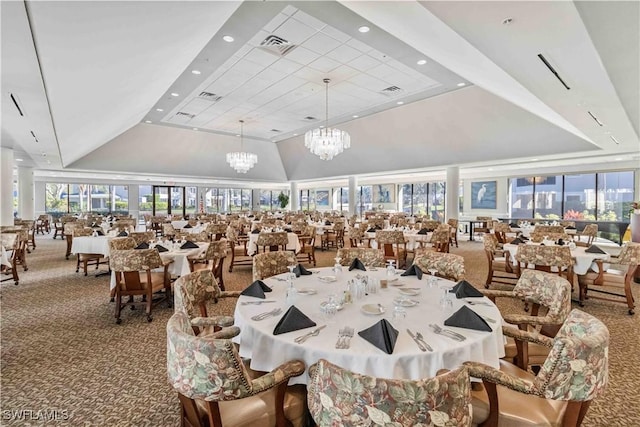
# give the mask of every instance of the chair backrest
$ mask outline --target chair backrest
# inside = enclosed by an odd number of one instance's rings
[[[168,223],[163,223],[162,226],[162,231],[163,235],[169,235],[167,236],[173,235],[175,234],[175,230],[172,224]]]
[[[384,379],[355,373],[321,359],[316,364],[310,367],[310,380],[307,398],[310,412],[317,425],[322,427],[334,425],[349,426],[388,425],[408,426],[415,425],[444,425],[471,426],[470,399],[470,382],[468,370],[463,367],[443,374],[436,377],[417,380],[402,380]],[[341,420],[338,425],[335,420]]]
[[[560,225],[563,227],[574,227],[574,229],[576,225],[575,221],[560,221]]]
[[[519,263],[524,263],[525,265],[532,264],[538,267],[550,267],[567,268],[573,265],[571,254],[568,246],[548,246],[536,245],[520,244],[515,256],[515,260]]]
[[[295,253],[288,251],[273,251],[256,254],[253,258],[253,280],[259,280],[290,271],[286,268],[290,265],[297,265]]]
[[[8,250],[17,249],[18,245],[20,241],[18,233],[3,232],[0,235],[0,241],[3,247]]]
[[[449,252],[450,233],[450,229],[437,228],[433,233],[430,242],[433,246],[437,252]]]
[[[640,243],[627,242],[623,245],[620,253],[618,257],[614,262],[621,265],[640,265]]]
[[[122,250],[133,249],[137,246],[135,239],[129,236],[130,237],[118,237],[108,240],[108,243],[110,251],[118,250]]]
[[[512,231],[509,225],[509,224],[502,222],[496,222],[494,225],[494,230],[495,232],[508,233]]]
[[[532,242],[537,243],[542,242],[546,238],[549,240],[556,242],[561,239],[565,242],[568,242],[572,240],[570,236],[564,232],[560,233],[550,233],[552,232],[545,233],[535,232],[535,231],[530,234],[530,238]]]
[[[555,226],[549,225],[535,225],[533,232],[536,233],[541,233],[545,234],[554,233],[564,233],[564,227],[560,225]]]
[[[378,243],[382,245],[389,244],[403,244],[405,243],[403,231],[399,230],[377,230],[375,234],[375,238]]]
[[[129,234],[129,237],[133,239],[135,242],[136,246],[142,243],[148,243],[155,238],[155,234],[152,230],[147,232],[133,232]]]
[[[513,292],[521,298],[531,303],[547,307],[548,309],[546,316],[551,321],[556,324],[560,324],[565,321],[571,310],[571,284],[565,279],[555,274],[534,270],[527,269],[523,271],[514,288]]]
[[[457,231],[458,226],[459,224],[459,220],[457,219],[451,218],[447,220],[447,224],[452,228]]]
[[[212,240],[219,240],[226,234],[227,230],[227,224],[225,223],[215,223],[213,224],[209,224],[206,229],[207,232],[212,235]]]
[[[279,246],[286,247],[288,241],[288,237],[286,232],[260,232],[256,241],[257,246]]]
[[[439,221],[431,220],[426,220],[422,222],[422,228],[425,228],[430,231],[435,231],[441,223]]]
[[[118,250],[110,251],[109,261],[112,270],[118,272],[145,271],[160,267],[163,265],[161,258],[157,249],[153,248],[154,249],[138,249]]]
[[[92,236],[94,231],[92,228],[84,227],[76,227],[72,229],[72,236],[75,237],[88,236]]]
[[[349,266],[356,257],[366,266],[377,267],[383,267],[386,265],[383,251],[372,248],[340,248],[337,252],[337,257],[341,258],[340,264],[344,266]]]
[[[431,269],[436,269],[439,276],[452,280],[457,281],[464,279],[465,275],[464,258],[461,256],[453,254],[429,251],[419,255],[416,254],[414,262],[422,271],[428,271]]]
[[[174,300],[175,310],[185,312],[191,320],[196,317],[207,317],[206,303],[210,301],[215,301],[219,296],[221,291],[217,282],[211,270],[205,269],[193,272],[179,277],[174,283]]]
[[[493,255],[498,248],[498,239],[494,234],[490,233],[485,233],[483,237],[483,245],[486,252],[491,252]]]
[[[591,400],[604,393],[608,380],[608,360],[609,332],[606,326],[597,318],[579,310],[572,310],[568,317],[556,335],[553,341],[553,346],[546,360],[534,382],[534,390],[540,397],[558,400],[585,401]]]

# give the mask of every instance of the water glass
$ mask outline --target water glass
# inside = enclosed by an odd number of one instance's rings
[[[394,308],[392,315],[392,320],[396,322],[402,322],[406,319],[406,315],[407,313],[405,309],[399,305],[395,305]]]
[[[442,287],[443,293],[440,299],[440,305],[441,309],[445,312],[448,312],[453,310],[453,301],[451,297],[451,293],[449,291],[449,287]]]
[[[289,306],[295,305],[295,303],[297,299],[297,290],[293,285],[293,281],[291,281],[291,283],[289,287],[286,292],[286,305]]]
[[[337,312],[338,307],[338,303],[337,298],[335,294],[330,294],[327,300],[321,306],[321,311],[325,320],[328,322],[332,322]]]
[[[394,261],[391,260],[387,262],[390,264],[388,264],[386,272],[387,277],[390,279],[394,278],[396,272],[393,263],[394,265]]]

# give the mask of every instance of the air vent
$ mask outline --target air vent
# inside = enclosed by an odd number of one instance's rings
[[[271,129],[271,132],[275,132],[278,133],[282,132],[282,130],[276,129]]]
[[[192,114],[184,112],[178,112],[177,111],[176,116],[180,116],[189,117],[191,119],[195,117],[195,114]]]
[[[600,127],[604,126],[602,122],[590,111],[588,111],[588,113],[591,117]]]
[[[318,120],[318,119],[312,116],[307,116],[302,120],[310,121],[314,121]]]
[[[385,95],[397,95],[403,93],[404,91],[403,89],[399,87],[394,85],[383,89],[379,92]]]
[[[284,56],[296,47],[296,45],[292,44],[289,41],[273,34],[266,37],[260,44],[260,48],[275,55],[280,56]]]
[[[558,72],[555,69],[547,60],[542,54],[538,54],[539,59],[544,63],[544,64],[552,73],[562,84],[567,90],[570,90],[570,88],[560,76]]]
[[[198,95],[198,98],[206,100],[212,102],[216,102],[220,101],[223,97],[220,95],[204,91]]]
[[[14,95],[15,94],[10,94],[11,99],[14,104],[20,115],[24,117],[24,115],[23,111],[18,102],[18,101]]]

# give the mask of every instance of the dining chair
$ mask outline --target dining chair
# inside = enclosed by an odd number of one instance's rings
[[[232,326],[234,322],[233,316],[210,315],[207,308],[208,304],[212,302],[217,303],[218,299],[223,298],[238,298],[242,291],[227,291],[221,290],[213,274],[209,269],[198,270],[180,277],[174,282],[174,307],[176,312],[181,311],[185,312],[189,318],[195,335],[204,335],[213,333],[223,327]]]
[[[137,246],[136,241],[132,236],[128,236],[126,237],[116,237],[108,240],[108,244],[110,252],[116,250],[126,250],[133,249]]]
[[[231,259],[228,270],[231,274],[234,266],[247,266],[253,264],[253,258],[249,255],[247,249],[248,239],[247,235],[241,236],[236,228],[228,225],[226,233],[230,250]]]
[[[490,233],[493,227],[493,221],[492,217],[488,216],[476,216],[476,224],[473,229],[474,234],[483,235],[487,233]]]
[[[472,391],[473,422],[483,427],[506,426],[580,426],[592,400],[603,394],[608,382],[608,366],[609,332],[606,326],[597,318],[579,310],[573,310],[553,339],[542,335],[523,332],[521,338],[550,348],[549,355],[536,376],[503,361],[500,369],[476,362],[465,362],[464,366],[468,366],[471,377],[482,379],[483,387]]]
[[[563,276],[573,285],[573,261],[569,246],[546,246],[540,245],[520,244],[515,255],[516,265],[516,270],[519,274],[523,268],[531,268],[542,271],[551,272]]]
[[[212,223],[207,226],[206,231],[211,236],[211,240],[214,241],[220,240],[224,237],[226,237],[227,225],[226,223]]]
[[[458,237],[457,239],[458,234],[459,220],[454,218],[450,218],[447,222],[450,228],[450,240],[449,245],[455,244],[456,247],[458,247]]]
[[[20,244],[20,237],[18,233],[14,232],[8,232],[2,231],[0,234],[0,242],[6,253],[10,265],[2,265],[0,270],[3,275],[10,276],[0,279],[1,282],[13,280],[16,287],[19,283],[19,278],[17,266],[18,265],[17,260],[18,252]]]
[[[262,252],[266,252],[268,247],[270,251],[285,251],[288,243],[288,236],[287,232],[260,232],[257,237],[256,244],[259,253],[260,246],[262,248]]]
[[[337,249],[344,247],[344,243],[345,227],[343,222],[334,222],[333,229],[326,230],[322,236],[321,241],[321,248],[327,250],[331,247],[335,247]]]
[[[360,374],[347,370],[324,359],[320,360],[309,368],[308,393],[307,397],[309,410],[317,426],[322,427],[380,426],[384,425],[395,426],[470,426],[472,418],[470,408],[470,378],[467,369],[462,367],[431,378],[426,378],[417,380],[385,379]]]
[[[171,261],[163,261],[160,257],[158,249],[148,249],[114,250],[110,252],[110,268],[115,274],[115,301],[116,305],[115,310],[116,323],[121,324],[121,309],[128,305],[133,307],[143,303],[146,307],[146,315],[148,323],[152,321],[151,313],[152,307],[165,300],[172,306],[170,276],[168,268]],[[152,295],[164,290],[163,296],[154,301]],[[142,302],[137,302],[132,298],[139,295],[145,297]],[[128,301],[123,302],[122,297],[130,297]],[[158,268],[163,270],[160,272],[153,272]]]
[[[12,249],[12,264],[15,264],[16,269],[18,265],[22,266],[24,272],[28,271],[27,254],[28,229],[24,226],[12,226],[0,226],[0,234],[10,233],[18,235]],[[6,247],[7,251],[10,247]]]
[[[297,360],[288,361],[262,376],[252,378],[231,339],[239,334],[239,328],[234,326],[224,328],[209,335],[195,336],[189,316],[182,311],[176,311],[167,323],[167,375],[169,383],[178,393],[181,409],[181,425],[195,427],[252,426],[303,427],[306,422],[306,402],[304,385],[288,386],[289,379],[303,374],[305,370],[304,362]]]
[[[296,255],[290,251],[274,251],[260,253],[253,256],[253,280],[261,280],[265,278],[288,272],[288,266],[293,265],[297,265]]]
[[[542,233],[533,231],[535,232],[530,233],[530,238],[531,242],[537,243],[541,243],[546,239],[555,242],[562,240],[565,242],[569,242],[573,239],[569,235],[564,232],[559,233],[551,232]]]
[[[315,267],[316,266],[315,247],[315,243],[316,235],[317,231],[315,226],[308,225],[298,237],[300,244],[300,250],[296,256],[298,260],[306,261],[307,263],[311,264]]]
[[[153,241],[155,238],[155,233],[152,231],[147,231],[143,232],[135,232],[129,233],[129,237],[131,237],[135,242],[135,246],[138,246],[139,244],[146,243],[150,243],[152,239]]]
[[[68,259],[71,254],[73,237],[73,230],[77,228],[84,228],[84,221],[74,221],[72,222],[66,222],[64,225],[64,238],[66,241],[66,248],[65,259],[69,260]]]
[[[35,220],[14,219],[14,225],[21,226],[25,227],[28,230],[27,237],[28,238],[26,248],[27,252],[30,253],[30,249],[36,249],[36,242],[35,235],[36,231]]]
[[[403,231],[399,230],[377,230],[375,234],[375,239],[378,245],[378,248],[382,250],[384,255],[385,261],[394,260],[396,264],[397,268],[403,268],[406,266],[407,254],[407,247]],[[449,237],[447,234],[447,240]]]
[[[580,246],[590,246],[594,242],[597,237],[598,231],[598,224],[587,224],[582,231],[575,234],[576,240],[576,244]],[[582,241],[582,236],[586,237],[586,241]]]
[[[585,300],[590,299],[596,299],[626,304],[630,315],[634,315],[635,302],[632,290],[632,285],[636,272],[640,263],[640,243],[627,242],[623,246],[617,258],[613,257],[608,261],[597,259],[595,262],[598,268],[598,272],[589,271],[586,275],[578,276],[580,305],[584,306]],[[589,291],[604,295],[604,296],[589,294]],[[605,270],[605,262],[611,266]],[[619,293],[622,288],[623,294]]]
[[[507,223],[501,222],[496,222],[493,229],[494,233],[493,233],[497,239],[498,243],[502,245],[509,242],[511,240],[516,237],[516,234]],[[485,232],[485,237],[487,235]]]
[[[342,266],[349,266],[356,257],[367,267],[386,267],[385,258],[382,250],[373,248],[339,248],[336,257],[341,258],[340,262]]]
[[[351,227],[347,233],[347,237],[349,241],[349,245],[351,248],[355,248],[363,246],[363,243],[365,235],[365,227]]]
[[[162,236],[171,240],[173,240],[175,236],[176,232],[176,231],[172,224],[170,223],[163,223],[162,226]]]
[[[225,291],[223,275],[224,261],[227,255],[228,244],[226,239],[210,242],[205,252],[197,255],[187,257],[191,272],[198,270],[207,269],[211,271],[218,283],[221,289]]]
[[[563,226],[559,225],[544,225],[540,224],[542,225],[535,225],[533,232],[534,233],[544,234],[557,233],[564,233],[565,231]]]
[[[539,366],[543,364],[550,351],[547,347],[525,341],[518,340],[522,331],[533,333],[538,333],[551,338],[555,336],[571,310],[571,285],[567,280],[554,274],[535,270],[525,270],[512,290],[485,290],[481,292],[495,303],[497,298],[508,298],[525,301],[531,305],[530,314],[516,313],[507,313],[502,316],[504,321],[518,328],[504,327],[502,332],[507,338],[503,360],[510,362],[525,370],[530,366]]]
[[[433,232],[431,237],[430,242],[432,246],[436,252],[447,253],[449,252],[450,232],[447,225],[447,228],[438,228]]]
[[[488,262],[488,269],[487,278],[485,282],[485,288],[489,288],[492,283],[513,284],[513,280],[518,279],[511,264],[509,251],[505,251],[499,248],[499,244],[497,236],[491,233],[485,233],[483,240],[484,249]],[[495,274],[497,272],[504,273],[499,276]]]
[[[51,220],[50,215],[46,214],[43,214],[39,215],[36,221],[36,233],[39,234],[49,234],[51,230],[50,225],[51,224]]]
[[[438,270],[437,271],[436,275],[450,280],[457,281],[464,279],[465,275],[464,259],[462,256],[453,254],[430,251],[417,253],[414,262],[422,271],[426,272],[432,269]]]
[[[95,265],[96,271],[101,264],[106,264],[108,261],[103,254],[93,253],[77,253],[77,260],[76,273],[78,273],[80,268],[81,263],[83,266],[84,276],[87,276],[88,272],[87,271],[89,265]],[[72,230],[72,238],[83,237],[88,237],[93,235],[94,229],[87,227],[77,227]]]

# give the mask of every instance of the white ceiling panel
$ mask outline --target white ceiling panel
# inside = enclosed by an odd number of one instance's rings
[[[290,51],[287,55],[287,59],[298,63],[304,65],[306,65],[315,60],[321,56],[316,53],[306,48],[301,46],[297,46],[297,47]]]
[[[292,15],[294,19],[298,20],[305,25],[312,28],[316,30],[321,30],[328,25],[327,24],[302,11],[298,10]]]
[[[342,43],[322,33],[317,33],[312,36],[303,43],[303,46],[316,53],[323,55],[336,48]]]
[[[286,40],[290,43],[298,45],[301,44],[316,32],[313,28],[302,23],[294,19],[289,18],[273,32],[277,36]]]
[[[340,63],[329,58],[325,57],[322,57],[309,64],[309,67],[326,74],[332,71],[341,65]]]
[[[366,72],[371,69],[381,64],[381,62],[367,55],[361,55],[348,63],[348,65],[362,72]]]
[[[349,46],[345,44],[342,44],[326,54],[326,56],[339,62],[343,63],[347,63],[362,55],[362,52]]]

